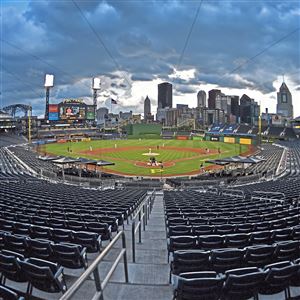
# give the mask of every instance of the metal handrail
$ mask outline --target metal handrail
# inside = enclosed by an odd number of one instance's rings
[[[96,292],[92,299],[95,300],[103,300],[103,292],[109,280],[119,263],[123,256],[124,265],[125,281],[127,283],[129,282],[128,273],[128,266],[126,250],[126,240],[124,231],[120,231],[107,246],[80,277],[76,281],[66,292],[59,300],[65,300],[72,299],[72,297],[79,289],[83,285],[85,281],[90,279],[93,272],[96,289]],[[118,256],[114,262],[108,273],[104,279],[101,284],[98,266],[114,245],[122,237],[122,249]]]
[[[282,192],[278,192],[260,191],[253,191],[251,197],[251,199],[258,199],[271,201],[284,202],[284,201],[286,198],[285,194]],[[275,199],[271,197],[273,196],[278,196],[276,195],[281,196],[283,197],[280,199]]]
[[[146,197],[146,198],[142,203],[136,212],[135,216],[132,219],[132,255],[133,263],[137,262],[136,261],[135,248],[135,236],[138,230],[139,234],[139,237],[138,242],[141,243],[142,241],[142,223],[143,225],[143,232],[144,230],[145,232],[147,223],[150,217],[150,213],[152,210],[153,202],[155,193],[155,189],[151,194],[150,197]],[[136,224],[136,219],[138,216],[138,221]]]
[[[245,194],[243,190],[238,190],[227,188],[225,189],[223,189],[221,193],[223,194],[221,195],[232,196],[233,196],[245,199]]]

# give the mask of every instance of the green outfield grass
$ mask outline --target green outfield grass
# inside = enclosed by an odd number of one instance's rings
[[[116,163],[112,166],[103,168],[105,172],[118,172],[129,175],[136,176],[160,176],[159,172],[153,174],[150,167],[136,166],[135,163],[140,162],[148,163],[149,157],[142,155],[148,152],[150,147],[152,152],[160,153],[156,157],[157,161],[161,161],[165,164],[170,161],[172,166],[164,167],[163,176],[171,176],[187,174],[199,171],[199,167],[202,162],[206,167],[205,160],[238,155],[242,152],[246,152],[249,148],[244,145],[227,144],[218,142],[198,141],[189,140],[185,141],[175,140],[167,140],[157,139],[145,140],[102,140],[86,142],[73,142],[49,144],[44,147],[45,152],[58,155],[77,157],[82,157],[106,160]],[[213,153],[202,154],[192,151],[192,149],[206,149],[210,149],[210,153],[220,148],[222,154],[211,154]],[[165,149],[168,147],[175,147],[181,149]],[[98,150],[106,148],[103,153]],[[68,152],[68,147],[72,152]],[[157,145],[160,148],[157,150]]]

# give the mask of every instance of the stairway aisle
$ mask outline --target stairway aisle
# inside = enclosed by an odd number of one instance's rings
[[[104,300],[171,300],[173,294],[171,285],[169,283],[169,265],[167,262],[167,245],[163,205],[163,195],[156,195],[151,215],[146,230],[142,232],[142,244],[136,243],[136,263],[132,263],[131,238],[131,226],[127,225],[125,228],[127,247],[128,264],[129,274],[129,284],[124,283],[124,268],[123,263],[119,264],[104,292]],[[100,277],[103,279],[114,259],[119,254],[120,244],[119,242],[113,250],[107,256],[104,262],[100,264]],[[83,288],[79,290],[74,299],[90,299],[91,294],[95,292],[94,282],[90,280],[85,283]],[[139,239],[137,234],[136,239]]]

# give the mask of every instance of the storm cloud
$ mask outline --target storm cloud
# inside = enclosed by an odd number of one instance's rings
[[[118,109],[143,111],[141,97],[145,97],[149,92],[143,89],[139,95],[134,89],[139,85],[145,83],[156,85],[157,80],[166,80],[174,84],[174,95],[195,94],[199,88],[209,84],[241,90],[241,96],[245,89],[255,90],[267,95],[275,91],[273,84],[277,77],[284,73],[299,89],[300,51],[300,35],[299,31],[232,73],[234,69],[299,26],[300,10],[298,1],[275,2],[259,0],[255,1],[204,1],[180,66],[178,61],[198,5],[197,1],[87,1],[76,2],[98,36],[97,38],[76,7],[71,1],[31,1],[19,2],[2,1],[1,76],[1,102],[3,106],[15,103],[34,103],[34,112],[41,115],[44,111],[44,94],[43,85],[44,73],[55,73],[55,86],[51,93],[51,100],[54,104],[65,98],[81,98],[91,101],[91,78],[97,76],[102,79],[102,89],[98,98],[98,105],[106,105],[108,96],[118,98]],[[184,79],[172,75],[176,66],[181,70],[196,69],[193,78]],[[100,37],[108,51],[99,42]]]

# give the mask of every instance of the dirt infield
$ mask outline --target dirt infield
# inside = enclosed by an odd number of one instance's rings
[[[89,155],[98,155],[117,152],[127,151],[136,150],[140,150],[149,151],[150,147],[140,146],[132,146],[128,147],[124,147],[106,148],[96,148],[98,149],[80,151],[79,153]],[[202,154],[216,154],[218,151],[214,149],[209,149],[209,153],[207,153],[205,149],[199,148],[183,148],[179,147],[165,146],[166,147],[161,147],[157,150],[168,150],[184,152],[192,152]],[[151,149],[153,150],[157,149],[155,147]]]
[[[114,146],[116,147],[104,148],[97,148],[90,150],[85,150],[76,153],[88,156],[100,157],[105,160],[120,161],[125,161],[137,167],[148,169],[156,169],[160,169],[160,166],[149,166],[147,161],[132,159],[127,159],[119,157],[110,157],[109,153],[114,153],[126,151],[131,151],[142,150],[148,153],[151,147],[151,151],[167,150],[168,151],[191,152],[195,154],[192,156],[163,161],[164,173],[155,173],[147,175],[143,175],[143,177],[170,177],[193,176],[201,174],[203,171],[207,171],[220,169],[224,168],[222,166],[212,165],[204,167],[204,170],[194,169],[193,171],[173,174],[168,172],[168,168],[175,166],[179,162],[183,162],[191,160],[200,159],[202,160],[210,156],[218,153],[218,149],[214,149],[185,147],[163,146],[156,147],[142,146],[132,146],[122,147]],[[122,176],[128,176],[132,177],[136,176],[140,176],[138,171],[134,174],[118,170],[112,169],[109,167],[102,168],[93,166],[91,169]],[[255,152],[255,147],[251,146],[246,150],[248,151],[242,153],[244,156],[252,154]],[[221,154],[224,154],[228,151],[222,151]]]
[[[172,167],[178,162],[186,161],[204,157],[207,156],[218,153],[218,149],[209,149],[197,148],[193,148],[189,147],[187,148],[168,146],[162,146],[158,149],[153,146],[152,150],[165,150],[185,152],[192,152],[198,154],[190,157],[177,159],[169,161],[165,161],[163,164],[164,168]],[[101,148],[89,150],[81,151],[81,154],[97,156],[99,155],[108,156],[108,154],[113,153],[125,151],[138,150],[150,151],[149,150],[150,147],[140,146],[132,146],[128,147]],[[151,169],[160,169],[160,166],[151,166],[147,165],[147,162],[141,161],[124,159],[120,158],[114,158],[114,160],[119,161],[125,161],[130,162],[136,166]],[[161,174],[152,174],[151,177],[155,177],[188,176],[196,175],[200,174],[200,170],[193,170],[195,171],[181,173],[176,175],[172,174],[165,173]],[[126,176],[138,176],[131,174],[111,169],[109,167],[105,167],[105,172],[117,175]],[[206,171],[223,168],[219,166],[208,166],[204,168]]]

